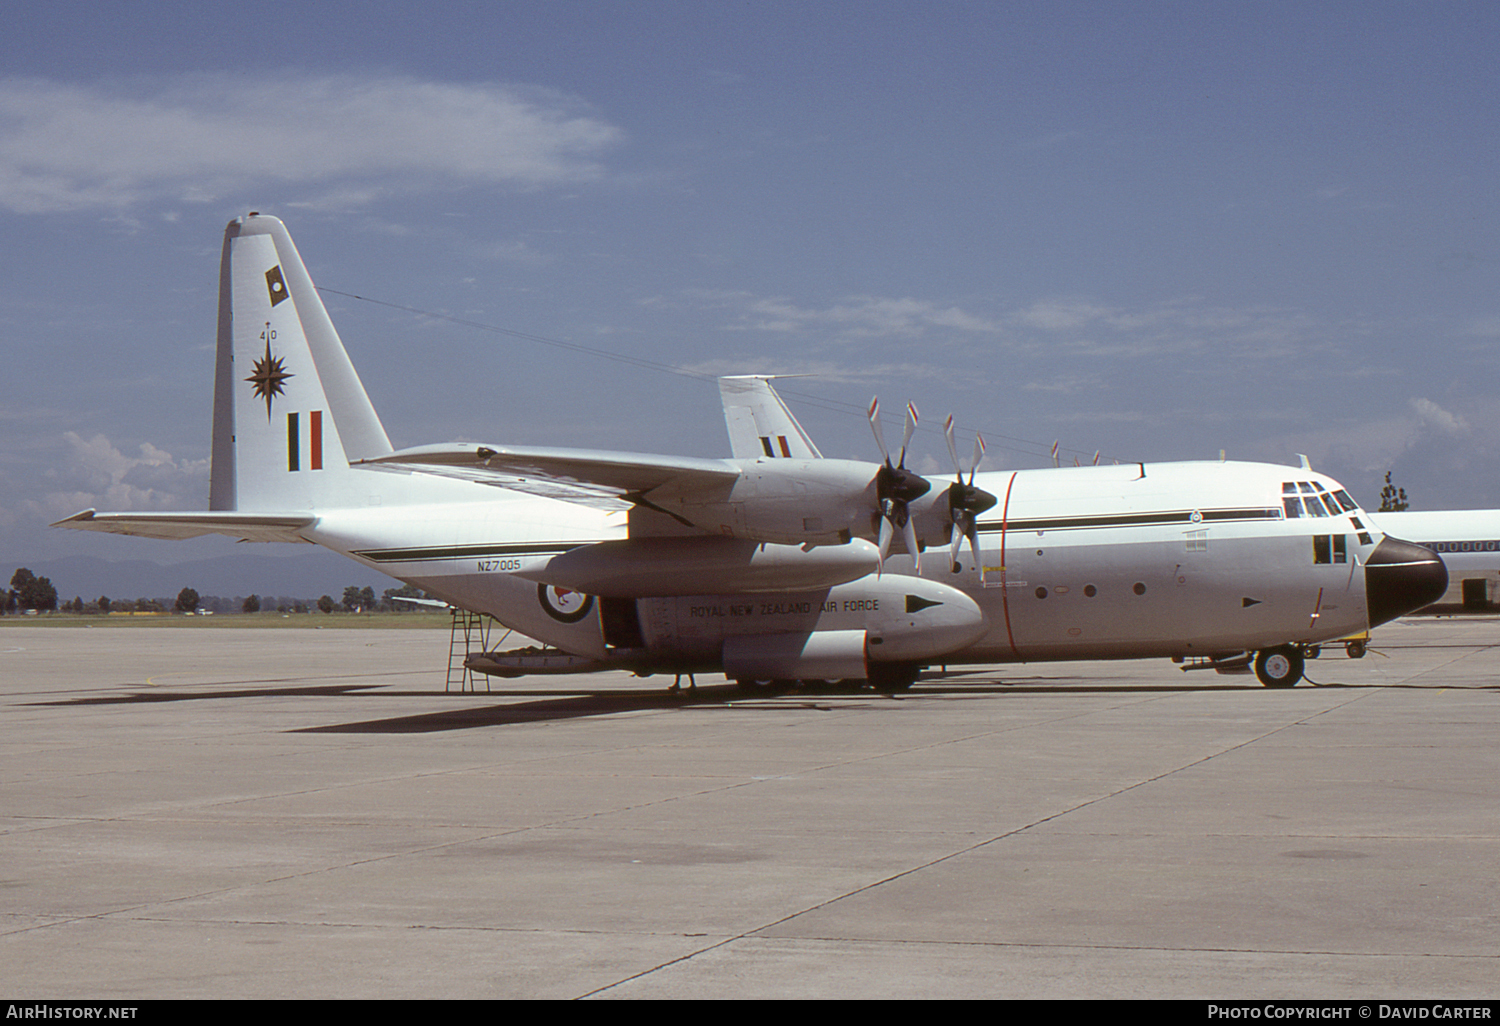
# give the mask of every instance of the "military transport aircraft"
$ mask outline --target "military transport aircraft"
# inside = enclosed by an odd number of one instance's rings
[[[981,447],[952,480],[924,478],[904,466],[917,411],[908,407],[906,436],[895,460],[884,445],[876,403],[870,413],[883,463],[824,459],[763,377],[720,381],[733,458],[713,459],[461,442],[394,451],[282,221],[253,212],[228,224],[222,252],[209,512],[78,513],[57,526],[174,539],[216,533],[249,541],[318,543],[465,609],[482,612],[554,649],[489,654],[490,669],[507,673],[624,668],[643,674],[719,671],[739,682],[860,678],[885,691],[908,687],[925,665],[1170,656],[1187,667],[1254,668],[1266,686],[1288,687],[1300,680],[1307,646],[1361,631],[1432,602],[1446,588],[1446,569],[1434,552],[1386,536],[1337,482],[1310,470],[1241,462],[1152,463],[976,473]]]

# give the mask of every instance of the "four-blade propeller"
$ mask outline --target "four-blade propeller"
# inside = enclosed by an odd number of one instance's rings
[[[950,413],[944,428],[947,445],[955,469],[956,481],[947,491],[950,515],[953,523],[953,537],[950,555],[950,565],[953,572],[958,572],[960,567],[957,560],[962,541],[968,538],[976,569],[980,564],[977,533],[978,515],[995,506],[998,500],[996,496],[974,486],[974,476],[986,450],[981,436],[977,432],[967,485],[963,479],[963,471],[959,463],[954,442],[954,418]]]
[[[913,404],[908,403],[906,423],[899,458],[893,466],[879,419],[879,402],[876,396],[869,407],[870,424],[884,462],[876,477],[876,494],[880,518],[878,571],[882,568],[896,530],[901,530],[909,551],[913,556],[917,573],[920,574],[920,550],[908,507],[911,502],[927,493],[932,486],[926,479],[904,467],[907,448],[918,421],[918,412]]]
[[[921,549],[909,505],[930,491],[932,482],[905,467],[907,449],[920,417],[914,404],[908,403],[905,428],[899,453],[894,463],[885,442],[879,416],[879,401],[877,396],[870,404],[869,415],[872,430],[884,462],[875,479],[877,501],[879,566],[881,570],[896,532],[901,533],[917,574],[921,574]],[[974,485],[974,478],[985,451],[982,437],[977,435],[966,482],[955,449],[953,418],[950,414],[944,426],[945,438],[955,468],[956,480],[947,490],[947,513],[952,526],[951,569],[957,573],[960,567],[956,559],[963,540],[968,539],[976,568],[979,564],[977,525],[979,515],[997,504],[997,497]]]

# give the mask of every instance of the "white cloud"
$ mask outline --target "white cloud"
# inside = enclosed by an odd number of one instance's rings
[[[1423,424],[1450,435],[1460,435],[1468,433],[1469,429],[1467,424],[1461,416],[1457,416],[1425,398],[1415,398],[1410,401],[1411,407]]]
[[[102,433],[87,439],[70,430],[61,436],[70,452],[45,474],[49,487],[40,498],[19,503],[23,518],[55,520],[86,508],[128,511],[201,508],[207,500],[209,460],[178,460],[147,442],[140,445],[137,456],[125,455]]]
[[[551,91],[500,84],[449,84],[398,77],[281,75],[247,81],[227,75],[186,76],[115,87],[16,79],[0,80],[0,205],[19,212],[122,208],[148,201],[203,202],[268,181],[305,185],[317,193],[308,202],[362,203],[395,192],[465,183],[499,184],[530,188],[596,179],[604,173],[597,157],[623,137],[619,129],[583,111],[577,101]]]
[[[907,297],[895,298],[868,296],[850,297],[821,309],[799,306],[784,298],[753,298],[741,293],[698,293],[699,298],[706,299],[713,305],[734,305],[743,300],[743,311],[739,321],[729,327],[738,330],[754,330],[780,332],[800,332],[816,327],[831,327],[844,337],[860,338],[896,336],[915,337],[935,327],[973,333],[996,333],[1000,329],[994,322],[955,307]]]

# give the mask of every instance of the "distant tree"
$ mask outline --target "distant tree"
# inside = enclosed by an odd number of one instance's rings
[[[85,607],[83,601],[80,596],[75,596],[71,607],[71,611],[79,614],[83,613]]]
[[[11,580],[11,586],[15,593],[17,606],[23,609],[56,610],[58,606],[57,592],[48,578],[35,576],[28,568],[18,568]]]
[[[257,595],[252,594],[245,599],[242,604],[242,612],[247,613],[255,613],[260,611],[260,601]]]
[[[344,591],[342,604],[346,611],[352,612],[374,608],[375,600],[373,588],[367,586],[363,589],[350,585]]]
[[[96,604],[98,611],[102,614],[108,614],[110,610],[110,598],[106,595],[101,595],[98,599]]]
[[[174,607],[175,611],[187,613],[193,612],[199,607],[200,595],[193,588],[185,587],[179,592]]]
[[[1403,488],[1398,488],[1392,484],[1392,474],[1389,470],[1385,476],[1385,484],[1380,494],[1380,505],[1377,512],[1395,512],[1406,511],[1409,507],[1408,497]]]
[[[331,596],[325,594],[318,599],[317,606],[320,611],[326,614],[330,614],[335,608],[335,603]]]

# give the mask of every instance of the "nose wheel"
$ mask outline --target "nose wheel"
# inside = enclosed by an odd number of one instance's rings
[[[1258,652],[1254,662],[1255,674],[1263,685],[1270,688],[1291,688],[1303,678],[1305,665],[1305,657],[1301,650],[1294,646],[1282,646]]]

